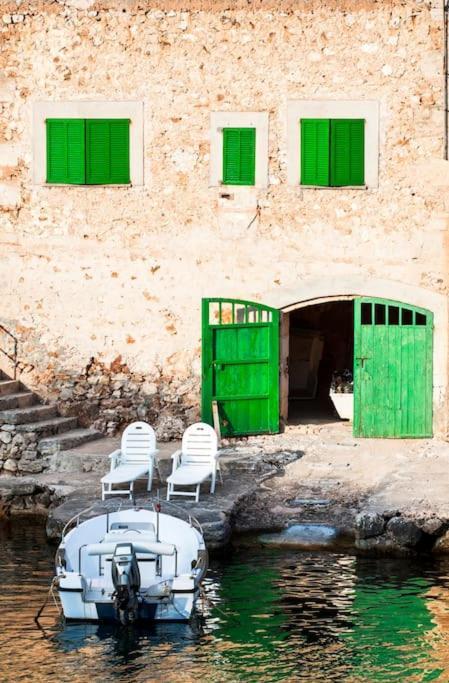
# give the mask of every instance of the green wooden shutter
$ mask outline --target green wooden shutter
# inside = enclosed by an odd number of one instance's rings
[[[85,184],[85,123],[83,119],[46,119],[46,138],[47,164],[46,183]]]
[[[129,140],[129,119],[87,119],[86,124],[86,183],[91,184],[126,184],[130,183]]]
[[[223,183],[233,185],[255,185],[255,152],[256,128],[223,128]]]
[[[331,186],[356,186],[365,184],[364,173],[364,135],[365,121],[362,119],[336,119],[331,121]]]
[[[301,185],[329,186],[330,182],[330,163],[329,159],[330,147],[330,119],[301,119]]]

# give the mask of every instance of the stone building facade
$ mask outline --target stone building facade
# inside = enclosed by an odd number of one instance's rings
[[[0,78],[1,125],[0,132],[0,323],[19,340],[20,379],[47,400],[57,400],[62,409],[110,434],[135,416],[155,422],[162,437],[170,438],[199,416],[201,380],[201,298],[214,296],[261,302],[287,313],[306,303],[320,303],[360,295],[398,300],[431,311],[434,317],[433,364],[433,432],[447,435],[448,267],[449,164],[445,159],[444,3],[434,0],[290,0],[250,2],[132,2],[80,0],[6,2],[1,1]],[[43,125],[47,116],[113,116],[131,111],[131,185],[54,185],[45,183]],[[364,187],[302,188],[294,172],[298,162],[298,139],[290,121],[302,116],[336,115],[369,119],[366,152],[366,179]],[[260,142],[254,186],[225,189],[220,183],[219,135],[222,125],[254,125]],[[3,333],[0,348],[11,350],[11,339]],[[7,374],[12,368],[4,355],[0,366]]]

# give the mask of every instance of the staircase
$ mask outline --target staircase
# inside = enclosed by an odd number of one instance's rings
[[[66,449],[71,449],[88,442],[104,436],[97,430],[79,427],[77,417],[65,417],[61,416],[55,404],[44,404],[34,392],[30,391],[19,381],[8,377],[0,370],[0,425],[4,430],[6,425],[11,427],[11,432],[36,435],[36,449],[38,456],[50,455]]]

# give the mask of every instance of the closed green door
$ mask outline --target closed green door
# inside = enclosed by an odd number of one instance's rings
[[[239,300],[203,299],[202,314],[202,420],[212,425],[212,402],[217,401],[222,436],[231,436],[266,433],[277,433],[279,429],[279,311],[259,304]]]
[[[362,437],[432,437],[432,391],[433,315],[428,311],[397,302],[371,298],[355,299],[354,344],[354,435]]]

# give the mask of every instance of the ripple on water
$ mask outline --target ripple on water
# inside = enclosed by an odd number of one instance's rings
[[[77,683],[104,681],[207,681],[224,683],[241,681],[380,682],[449,681],[449,565],[447,561],[419,564],[408,561],[368,560],[337,553],[306,552],[251,549],[237,551],[223,561],[213,563],[206,582],[208,602],[203,605],[203,621],[190,624],[166,624],[145,628],[128,628],[90,624],[73,624],[60,628],[54,610],[48,612],[44,620],[46,632],[42,634],[34,625],[33,618],[45,595],[52,574],[54,548],[47,544],[42,524],[26,520],[0,530],[2,561],[0,565],[0,681],[55,681]]]

